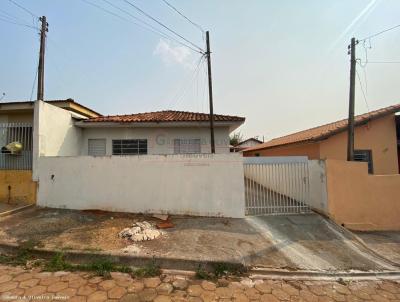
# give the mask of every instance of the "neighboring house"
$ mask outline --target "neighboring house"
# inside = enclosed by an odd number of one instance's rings
[[[232,152],[238,152],[242,151],[247,148],[256,146],[263,143],[263,142],[259,140],[256,138],[249,138],[243,141],[242,141],[234,146],[230,146],[231,153]]]
[[[35,202],[36,190],[36,183],[32,181],[33,151],[34,142],[33,137],[34,113],[35,102],[1,102],[0,108],[0,200],[7,200],[8,202],[19,201],[32,203]],[[80,119],[99,116],[100,114],[78,103],[71,99],[65,100],[56,100],[46,101],[46,103],[62,109],[70,115],[74,116]],[[13,154],[7,150],[6,146],[12,142],[17,142],[21,144],[21,150]],[[54,120],[59,118],[55,115]]]
[[[399,154],[399,149],[400,133],[399,128],[400,118],[394,114],[400,111],[400,104],[359,115],[355,117],[355,160],[368,162],[369,172],[375,174],[398,174],[400,161]],[[309,159],[329,159],[346,160],[347,156],[347,132],[348,120],[344,119],[339,121],[306,130],[274,139],[255,147],[251,147],[243,151],[244,156],[308,156]]]
[[[111,155],[176,154],[192,154],[211,153],[209,119],[209,114],[168,110],[155,112],[141,113],[126,115],[104,116],[80,120],[74,124],[82,130],[81,155],[91,155],[98,156]],[[229,134],[241,125],[245,121],[243,117],[224,115],[214,115],[215,141],[216,153],[229,153]]]

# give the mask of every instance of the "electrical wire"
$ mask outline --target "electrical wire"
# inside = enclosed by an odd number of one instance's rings
[[[0,9],[0,13],[4,15],[3,18],[7,18],[11,20],[12,21],[17,22],[24,23],[24,20],[21,19],[11,14],[4,10]]]
[[[140,8],[134,4],[127,0],[122,0],[137,10],[142,14],[155,22],[166,29],[180,38],[190,44],[196,48],[202,53],[204,53],[204,51],[202,48],[195,44],[190,41],[181,35],[164,24],[163,23],[144,11]]]
[[[199,51],[176,39],[172,37],[167,34],[162,32],[152,25],[134,15],[118,6],[107,0],[102,0],[105,2],[116,9],[128,15],[138,21],[142,23],[147,26],[144,26],[135,22],[125,19],[125,20],[129,21],[138,26],[155,34],[159,35],[164,38],[170,41],[173,41],[194,51],[199,53]]]
[[[31,15],[32,19],[32,23],[33,27],[35,24],[35,20],[38,20],[39,18],[39,16],[38,16],[32,12],[32,11],[25,7],[19,4],[13,0],[7,0],[11,3],[21,9],[27,13]]]
[[[189,84],[191,84],[196,77],[197,72],[198,74],[199,65],[200,67],[202,61],[205,57],[205,55],[204,55],[200,57],[196,64],[196,66],[192,75],[192,76],[179,87],[173,98],[171,100],[168,105],[168,108],[176,107],[181,100],[186,94],[189,86]]]
[[[0,17],[0,21],[1,21],[12,24],[21,26],[37,30],[41,30],[39,28],[29,25],[17,22],[11,21],[7,19],[4,19]]]
[[[368,113],[370,112],[370,111],[367,99],[366,94],[363,88],[359,74],[357,70],[356,69],[356,73],[359,83],[362,93],[367,109]]]
[[[30,96],[30,101],[32,101],[33,97],[34,90],[36,85],[36,83],[38,72],[38,63],[37,66],[33,82]]]
[[[369,36],[363,39],[359,40],[360,41],[365,41],[365,40],[373,38],[387,32],[395,29],[400,27],[400,24],[397,25],[390,28],[388,28],[379,32]]]
[[[29,14],[34,18],[40,18],[30,10],[14,1],[15,0],[7,0],[16,6],[23,10]]]
[[[400,64],[400,61],[368,61],[368,63],[373,64]]]
[[[194,22],[185,15],[175,7],[167,1],[166,0],[162,0],[164,3],[181,16],[194,26],[200,30],[203,34],[205,32],[203,28],[198,24]]]

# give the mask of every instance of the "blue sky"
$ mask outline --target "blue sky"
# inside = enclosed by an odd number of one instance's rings
[[[347,46],[352,35],[360,39],[400,23],[400,1],[396,0],[274,0],[198,0],[168,0],[204,28],[210,30],[211,38],[215,113],[245,115],[247,123],[239,129],[246,136],[263,136],[267,139],[342,118],[347,116],[349,65]],[[200,55],[126,21],[106,13],[80,0],[14,0],[38,15],[46,15],[49,23],[48,43],[46,52],[45,99],[71,98],[104,114],[122,114],[170,109],[208,112],[208,101],[204,61],[196,68]],[[37,64],[39,40],[36,30],[0,21],[0,92],[6,92],[5,100],[29,100]],[[400,102],[400,64],[369,64],[364,68],[357,66],[370,110]],[[173,11],[161,0],[129,0],[200,46],[205,45],[201,32]],[[400,27],[372,39],[370,48],[366,47],[369,61],[400,61]],[[0,0],[0,19],[6,12],[31,25],[31,16],[7,0]],[[357,113],[367,112],[367,107],[357,81],[356,104]],[[122,0],[108,0],[146,21],[150,22]],[[130,17],[115,9],[102,0],[88,0],[129,19]],[[365,61],[365,48],[361,43],[357,48],[357,57]]]

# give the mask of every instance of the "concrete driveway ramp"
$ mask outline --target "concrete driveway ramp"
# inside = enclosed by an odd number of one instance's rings
[[[256,266],[265,267],[268,262],[267,258],[276,253],[280,255],[285,259],[288,269],[293,269],[333,271],[373,271],[398,270],[398,268],[392,266],[387,262],[374,256],[373,254],[357,242],[354,237],[350,236],[336,225],[317,214],[309,214],[307,215],[269,216],[259,217],[250,217],[246,218],[249,224],[253,226],[264,238],[273,244],[275,251],[263,254],[258,252],[259,257],[252,259],[252,264]]]

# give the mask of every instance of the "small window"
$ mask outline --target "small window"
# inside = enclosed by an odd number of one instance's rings
[[[366,162],[368,163],[368,171],[371,175],[373,172],[373,166],[372,155],[372,151],[370,150],[354,150],[354,159],[355,161]]]
[[[88,139],[88,155],[93,156],[105,156],[106,154],[106,139]]]
[[[201,152],[201,140],[199,139],[174,139],[174,153],[177,154],[200,154]]]
[[[126,139],[122,140],[113,140],[112,143],[112,154],[115,155],[143,155],[147,154],[147,139]]]

